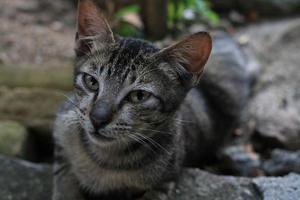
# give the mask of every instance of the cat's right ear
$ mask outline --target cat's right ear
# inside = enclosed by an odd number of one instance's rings
[[[104,17],[102,15],[99,9],[93,0],[79,0],[78,7],[77,25],[76,42],[76,49],[75,47],[76,55],[79,56],[86,55],[90,53],[94,50],[98,48],[102,48],[109,44],[114,43],[114,37],[111,29]]]
[[[175,70],[176,72],[188,86],[192,86],[197,84],[202,73],[203,73],[204,67],[210,55],[212,48],[212,40],[210,35],[206,32],[200,32],[193,34],[181,41],[160,51],[153,56],[159,60],[161,59],[169,63],[172,70]]]

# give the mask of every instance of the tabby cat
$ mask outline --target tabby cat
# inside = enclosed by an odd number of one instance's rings
[[[135,39],[119,37],[113,34],[109,26],[92,0],[80,0],[78,10],[78,28],[76,38],[76,57],[74,87],[74,93],[61,108],[56,121],[54,133],[55,143],[54,185],[53,200],[114,199],[136,199],[147,200],[166,199],[171,191],[184,163],[189,163],[189,160],[197,155],[197,147],[192,143],[199,140],[197,135],[188,134],[191,127],[195,133],[195,126],[188,124],[193,122],[198,123],[206,119],[197,114],[197,109],[204,106],[201,94],[197,89],[192,89],[197,83],[211,52],[212,44],[211,38],[208,33],[202,32],[196,33],[190,36],[176,44],[164,49],[159,49],[146,41]],[[188,147],[195,148],[193,153]],[[189,115],[189,121],[184,117]]]

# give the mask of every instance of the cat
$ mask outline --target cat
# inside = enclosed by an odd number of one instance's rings
[[[209,94],[200,91],[199,81],[212,49],[212,40],[209,34],[205,32],[198,32],[167,48],[159,49],[147,41],[136,39],[119,37],[113,34],[108,24],[95,4],[92,0],[80,0],[78,8],[78,21],[76,37],[76,58],[74,78],[74,92],[62,106],[57,116],[54,129],[55,153],[53,200],[118,199],[160,200],[168,199],[184,165],[189,166],[195,166],[201,162],[202,152],[209,152],[209,148],[215,148],[219,144],[205,143],[204,137],[212,137],[207,133],[224,128],[218,122],[212,123],[210,118],[223,116],[218,114],[214,108],[205,108]],[[229,121],[236,116],[227,115]]]

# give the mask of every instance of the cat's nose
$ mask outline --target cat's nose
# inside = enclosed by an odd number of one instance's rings
[[[111,122],[113,114],[112,107],[109,103],[103,102],[97,102],[93,107],[91,112],[90,113],[90,118],[93,125],[97,130],[104,127],[105,126]]]

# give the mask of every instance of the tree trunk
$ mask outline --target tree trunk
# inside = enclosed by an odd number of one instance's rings
[[[145,27],[145,31],[148,37],[153,40],[161,39],[166,36],[167,30],[167,0],[143,0],[141,4],[142,11],[141,13],[142,17]]]

